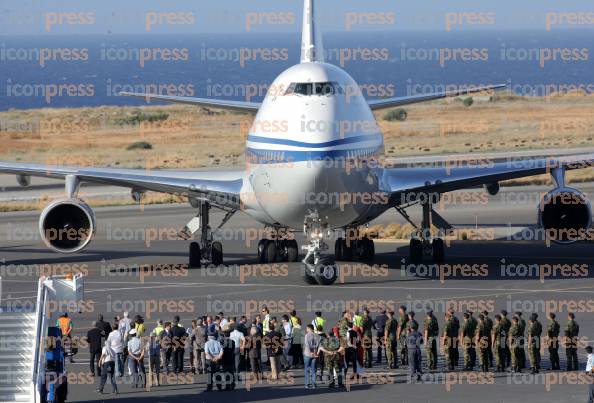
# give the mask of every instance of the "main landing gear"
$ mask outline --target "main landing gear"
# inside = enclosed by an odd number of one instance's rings
[[[357,237],[353,240],[340,237],[335,242],[335,256],[337,261],[372,261],[375,257],[375,248],[374,243],[369,237]],[[344,232],[351,234],[350,230]]]
[[[296,239],[285,239],[281,236],[279,236],[279,230],[275,228],[275,239],[261,239],[258,244],[258,262],[261,263],[290,262],[294,262],[298,261],[298,245]]]
[[[307,240],[307,244],[302,246],[302,249],[306,250],[307,254],[303,260],[303,275],[305,282],[309,284],[332,285],[337,279],[339,275],[339,268],[333,256],[322,256],[321,252],[328,250],[329,248],[324,238],[328,238],[333,234],[329,228],[327,222],[321,219],[316,211],[309,213],[305,218],[304,227],[304,234]]]
[[[423,215],[421,226],[413,235],[410,241],[409,255],[411,264],[419,264],[423,262],[424,257],[430,258],[435,263],[440,264],[445,261],[445,244],[442,238],[432,236],[431,231],[432,219],[436,219],[447,224],[432,208],[432,202],[428,196],[422,203]]]
[[[203,262],[209,262],[213,265],[218,266],[223,264],[223,250],[222,243],[213,239],[213,233],[224,225],[234,214],[236,210],[228,210],[221,224],[212,232],[209,222],[210,203],[205,202],[199,202],[199,213],[184,227],[180,233],[181,239],[190,239],[194,233],[200,230],[199,242],[191,242],[189,248],[189,267],[200,267]]]

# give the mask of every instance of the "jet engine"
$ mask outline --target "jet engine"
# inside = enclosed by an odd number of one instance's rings
[[[41,237],[48,247],[58,252],[65,253],[73,253],[81,250],[88,245],[94,235],[95,229],[95,216],[94,212],[90,206],[82,200],[77,198],[61,199],[54,201],[44,208],[40,216],[39,227]]]
[[[564,188],[558,188],[546,194],[542,199],[539,205],[538,212],[538,223],[546,232],[547,238],[555,243],[568,244],[584,239],[591,224],[592,219],[591,206],[589,201],[583,193],[575,189],[566,187]]]

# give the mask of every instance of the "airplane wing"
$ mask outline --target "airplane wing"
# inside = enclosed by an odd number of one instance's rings
[[[444,98],[470,94],[504,88],[506,84],[495,85],[478,87],[470,87],[470,88],[453,91],[448,91],[411,96],[397,97],[373,100],[369,100],[368,103],[372,110],[378,110],[400,106],[434,100]]]
[[[197,106],[210,107],[221,109],[250,113],[257,113],[262,103],[223,100],[219,100],[203,98],[184,97],[174,96],[159,95],[139,93],[122,92],[118,95],[139,98],[144,98],[147,103],[154,100],[193,105]]]
[[[0,173],[8,173],[26,176],[36,176],[63,179],[70,175],[74,175],[83,182],[90,182],[131,188],[136,191],[152,191],[190,196],[196,199],[208,201],[215,206],[238,209],[240,205],[240,193],[243,183],[245,170],[219,171],[183,171],[136,169],[95,168],[6,162],[0,161]]]
[[[402,194],[428,192],[443,193],[508,180],[548,173],[558,168],[562,168],[566,170],[583,169],[594,166],[594,153],[545,158],[519,159],[510,158],[504,161],[495,162],[488,159],[469,162],[450,160],[432,164],[434,166],[385,168],[381,174],[382,188],[392,194],[394,204],[398,200],[395,196]]]

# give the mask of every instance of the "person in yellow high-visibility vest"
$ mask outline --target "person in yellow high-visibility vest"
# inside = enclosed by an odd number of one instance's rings
[[[312,326],[313,324],[315,330],[318,330],[318,327],[321,327],[321,332],[322,330],[323,332],[326,321],[322,316],[322,314],[320,311],[316,311],[318,312],[315,312],[316,317],[312,320]]]
[[[353,316],[353,326],[356,327],[362,327],[362,322],[363,318],[357,310]]]
[[[263,318],[263,323],[262,321],[263,329],[263,335],[265,335],[270,331],[269,326],[270,320],[270,316],[269,311],[266,305],[264,305],[261,310]]]

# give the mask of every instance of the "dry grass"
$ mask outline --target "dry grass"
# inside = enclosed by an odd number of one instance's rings
[[[106,107],[67,109],[12,110],[0,113],[0,160],[25,161],[63,165],[102,166],[140,168],[186,168],[241,165],[245,163],[244,155],[245,139],[254,117],[248,115],[222,112],[182,105],[133,107]],[[477,97],[472,107],[465,107],[459,99],[451,99],[405,107],[409,118],[404,122],[389,122],[382,119],[386,111],[379,111],[376,116],[385,137],[386,153],[388,157],[420,156],[447,153],[479,153],[511,150],[516,151],[547,148],[573,148],[594,146],[594,95],[573,94],[546,98],[524,97],[503,94],[495,97]],[[163,121],[132,125],[122,124],[123,120],[141,112],[148,115],[164,112],[169,116]],[[594,171],[589,169],[568,173],[569,181],[580,182],[594,180]],[[549,176],[512,180],[508,184],[550,183]],[[128,145],[144,140],[152,145],[152,149],[140,150],[127,150]],[[0,210],[13,208],[3,205]]]

